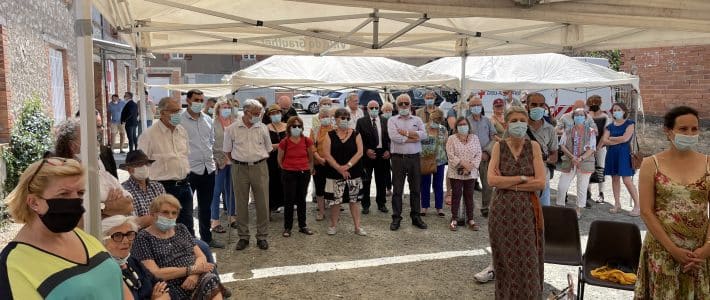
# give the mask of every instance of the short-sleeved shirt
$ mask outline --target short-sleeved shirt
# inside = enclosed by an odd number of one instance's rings
[[[111,120],[110,120],[112,124],[120,124],[121,122],[121,114],[125,105],[126,105],[126,101],[120,100],[118,102],[114,103],[113,101],[109,102],[108,106],[108,110]]]
[[[122,183],[123,188],[130,193],[133,199],[133,206],[135,215],[140,217],[149,214],[149,209],[153,200],[158,196],[165,193],[165,190],[163,185],[155,181],[147,180],[146,191],[143,191],[136,180],[132,176],[129,179]]]
[[[558,141],[555,129],[552,125],[544,121],[543,124],[540,128],[536,130],[531,126],[529,127],[533,135],[540,146],[543,154],[548,155],[552,151],[556,151],[558,148]]]
[[[294,143],[290,138],[283,139],[279,144],[279,149],[283,151],[284,155],[282,163],[282,167],[284,170],[295,171],[300,171],[309,170],[310,166],[309,167],[308,149],[313,145],[313,141],[307,137],[302,137],[298,143]]]
[[[98,240],[78,228],[73,231],[82,242],[88,260],[87,264],[80,264],[52,254],[28,244],[21,242],[11,242],[5,247],[0,255],[0,299],[101,299],[116,300],[123,299],[123,286],[122,273],[118,265]]]
[[[159,121],[141,134],[138,141],[138,148],[142,150],[150,159],[155,160],[150,167],[151,179],[160,181],[165,180],[181,180],[185,178],[190,171],[190,167],[188,159],[190,150],[188,144],[188,137],[185,129],[180,125],[175,126],[174,130],[169,129],[166,125]]]
[[[273,148],[267,127],[264,123],[258,123],[248,127],[245,125],[242,117],[236,119],[234,123],[225,129],[224,134],[223,151],[227,153],[231,153],[231,158],[237,161],[251,163],[268,158]]]
[[[482,115],[478,121],[474,120],[472,116],[467,117],[471,127],[469,132],[476,134],[479,140],[481,147],[482,151],[489,152],[490,148],[489,144],[492,136],[496,135],[497,132],[490,119]]]

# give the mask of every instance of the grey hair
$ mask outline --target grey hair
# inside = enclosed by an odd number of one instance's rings
[[[257,108],[260,110],[263,110],[264,108],[258,100],[252,99],[249,99],[245,100],[242,106],[243,110],[247,111],[252,109]]]
[[[584,108],[576,108],[578,109],[574,109],[572,114],[573,116],[575,115],[579,115],[577,114],[584,116],[586,116],[586,112]]]
[[[335,110],[334,115],[335,118],[346,117],[350,117],[350,111],[344,108],[339,108]]]
[[[331,109],[320,109],[318,115],[319,119],[321,117],[328,117],[333,115],[333,110]]]
[[[321,105],[326,101],[332,101],[332,99],[330,97],[326,96],[322,97],[319,100],[319,105]]]
[[[399,103],[400,100],[405,99],[409,101],[410,101],[410,105],[411,103],[411,97],[407,94],[405,93],[398,95],[395,102],[398,103]]]
[[[504,117],[505,122],[508,122],[511,114],[518,113],[525,115],[527,118],[528,114],[528,113],[525,107],[520,105],[513,105],[507,110],[506,111]]]
[[[432,90],[427,90],[424,94],[425,98],[427,96],[432,96],[436,97],[436,93]]]
[[[357,99],[358,95],[356,92],[350,92],[347,97],[347,100],[349,100],[353,97],[356,97]]]
[[[394,107],[391,102],[384,102],[382,105],[381,110],[383,111],[386,109],[384,108],[389,108],[390,110],[394,110]]]
[[[69,158],[74,158],[75,153],[73,153],[72,147],[72,143],[80,140],[79,132],[80,128],[80,124],[78,120],[74,119],[69,119],[62,122],[57,126],[56,131],[55,147],[54,151],[54,155],[58,157]]]
[[[161,98],[158,104],[158,110],[161,111],[165,109],[170,101],[174,101],[175,100],[171,97],[165,97]]]
[[[102,235],[105,237],[109,237],[108,233],[114,228],[128,223],[133,231],[138,231],[139,227],[135,221],[135,217],[131,216],[117,215],[105,218],[101,221]]]

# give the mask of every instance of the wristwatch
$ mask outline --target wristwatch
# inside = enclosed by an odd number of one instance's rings
[[[353,167],[353,164],[350,162],[348,162],[347,165],[349,168]]]
[[[521,179],[522,183],[526,183],[528,180],[528,179],[525,175],[521,175],[523,176],[520,176],[520,181]]]

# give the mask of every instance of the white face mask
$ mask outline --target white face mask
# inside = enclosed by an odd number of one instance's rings
[[[148,178],[149,174],[149,170],[148,166],[144,166],[134,168],[134,170],[132,174],[133,177],[138,180],[144,180]]]

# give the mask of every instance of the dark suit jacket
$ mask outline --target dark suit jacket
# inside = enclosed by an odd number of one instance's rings
[[[363,144],[363,151],[366,151],[368,149],[376,149],[378,142],[376,138],[376,129],[372,125],[371,117],[368,115],[364,115],[366,116],[357,120],[356,125],[356,131],[360,133]],[[389,151],[390,147],[390,139],[388,133],[387,120],[381,117],[379,117],[380,122],[382,143],[382,147],[385,151]]]
[[[127,101],[127,102],[122,111],[121,116],[121,123],[125,123],[125,125],[130,126],[136,126],[139,124],[138,121],[138,115],[139,113],[137,104],[133,101]]]

